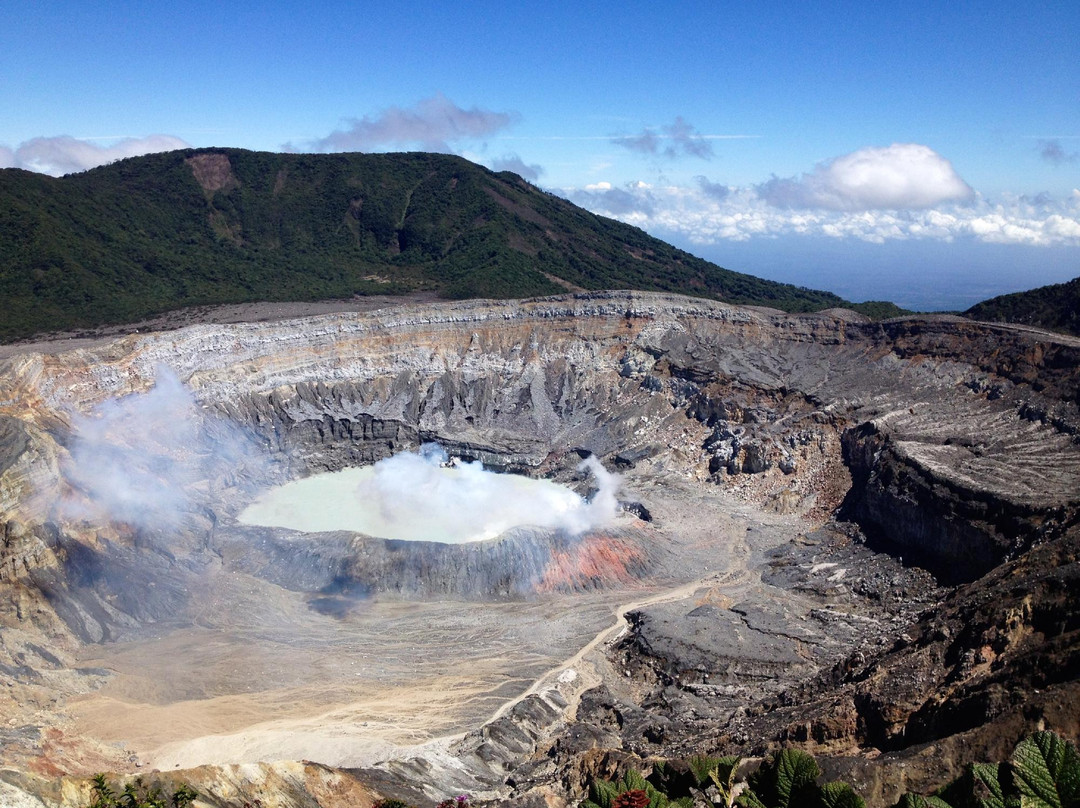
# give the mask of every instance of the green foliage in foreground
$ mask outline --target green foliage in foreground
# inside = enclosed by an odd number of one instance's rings
[[[841,782],[831,782],[819,787],[817,783],[821,772],[812,756],[799,750],[785,749],[778,753],[749,777],[748,787],[737,796],[734,805],[747,808],[864,808],[864,801],[857,796],[848,784]]]
[[[682,764],[658,763],[648,779],[634,770],[615,782],[597,781],[590,786],[589,798],[580,804],[580,808],[653,808],[694,805],[695,801],[718,808],[865,808],[864,800],[844,781],[818,783],[822,773],[813,757],[801,750],[785,749],[764,762],[743,781],[737,779],[741,758],[696,756]],[[1038,732],[1021,741],[1007,761],[997,764],[971,763],[960,777],[931,795],[905,794],[893,808],[1080,808],[1080,757],[1075,746],[1052,732]]]
[[[471,808],[471,796],[467,794],[463,794],[456,797],[444,799],[437,804],[436,808]],[[387,798],[376,801],[373,805],[373,808],[414,808],[416,807],[402,800],[394,798]]]
[[[1008,761],[997,764],[970,764],[958,779],[928,797],[906,794],[897,804],[897,808],[1080,808],[1080,757],[1075,746],[1051,732],[1038,732],[1018,744]]]
[[[598,781],[593,783],[590,788],[590,798],[581,803],[581,808],[668,808],[673,805],[682,808],[691,808],[694,799],[689,795],[671,797],[660,790],[639,773],[631,770],[620,780],[614,782]]]
[[[738,779],[741,758],[696,756],[682,763],[657,763],[648,777],[632,769],[619,781],[594,781],[579,808],[691,808],[696,804],[724,808],[865,808],[865,803],[846,782],[837,781],[820,784],[821,771],[813,757],[802,750],[784,749],[765,761],[743,780]],[[1006,762],[970,764],[958,778],[930,795],[905,794],[893,808],[1080,808],[1080,756],[1075,745],[1052,732],[1037,732],[1021,741]],[[198,795],[188,784],[181,784],[170,795],[138,778],[116,791],[102,773],[94,776],[90,808],[190,808]],[[464,794],[442,801],[437,808],[471,808],[471,795]],[[375,808],[413,808],[399,799],[385,799],[376,803]]]
[[[159,787],[146,785],[140,777],[127,784],[118,792],[108,783],[104,774],[97,774],[93,779],[92,799],[89,808],[189,808],[198,796],[197,792],[184,783],[178,786],[170,795],[166,795]]]

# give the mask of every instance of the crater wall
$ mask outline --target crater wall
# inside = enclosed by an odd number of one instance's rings
[[[222,527],[256,491],[285,479],[367,462],[437,439],[453,452],[498,468],[575,481],[574,463],[590,451],[614,465],[655,464],[732,489],[775,507],[829,512],[846,497],[850,512],[885,542],[968,579],[1040,537],[1052,537],[1077,519],[1080,478],[1075,340],[946,318],[873,324],[844,311],[795,316],[673,296],[618,292],[525,301],[446,303],[260,324],[191,326],[174,332],[129,336],[98,347],[58,354],[24,353],[0,365],[6,393],[0,411],[0,520],[6,537],[1,568],[18,577],[53,553],[71,581],[94,590],[102,604],[109,596],[109,575],[87,573],[92,558],[155,555],[180,578],[220,550]],[[57,503],[81,492],[69,474],[73,420],[107,401],[152,389],[161,366],[171,369],[193,394],[201,426],[192,442],[171,452],[208,458],[185,487],[187,496],[180,524],[150,529],[76,519]],[[225,427],[244,434],[245,462],[215,455]]]
[[[606,607],[619,591],[695,582],[720,553],[749,553],[745,522],[719,514],[718,500],[800,516],[800,525],[819,525],[839,508],[891,552],[966,581],[1033,546],[1075,531],[1080,509],[1080,342],[1043,333],[945,318],[872,323],[845,311],[796,316],[674,296],[613,292],[524,301],[443,303],[266,323],[191,326],[174,332],[141,334],[62,354],[28,350],[0,363],[0,667],[22,712],[5,736],[4,761],[22,749],[40,764],[55,748],[34,722],[59,702],[103,686],[109,671],[77,664],[94,644],[221,629],[267,641],[276,675],[279,636],[341,651],[356,639],[340,629],[369,598],[400,617],[423,605],[446,617],[475,606],[547,608],[551,591]],[[575,467],[590,452],[650,487],[660,518],[651,526],[627,513],[613,528],[577,538],[523,530],[470,546],[390,542],[349,533],[308,534],[241,526],[234,517],[256,494],[287,479],[374,461],[429,440],[497,469],[553,478],[586,494],[589,482]],[[780,689],[787,676],[808,676],[824,654],[893,626],[816,607],[811,625],[758,595],[729,603],[710,589],[687,622],[681,603],[633,612],[616,675],[635,688],[640,670],[685,689],[690,697],[743,699],[747,680],[758,693]],[[673,711],[668,717],[608,710],[599,687],[583,695],[579,717],[610,716],[567,733],[562,758],[619,733],[662,740],[697,713]],[[843,584],[804,534],[801,546],[781,545],[770,563],[797,582],[801,573],[832,593]],[[150,430],[112,414],[169,387],[163,367],[183,384],[181,399],[155,411]],[[111,470],[155,501],[100,500],[97,482]],[[85,468],[87,423],[102,433],[101,449],[121,465]],[[503,777],[526,746],[482,746]],[[694,524],[691,538],[680,542],[680,511],[688,508],[724,524]],[[906,605],[911,595],[866,573],[870,592]],[[855,699],[846,715],[887,713],[888,697],[880,707]],[[891,559],[887,581],[924,581]],[[833,738],[855,737],[845,727],[806,728]],[[537,660],[548,626],[533,623]],[[758,643],[761,658],[743,652],[743,637]],[[542,711],[553,726],[562,720],[552,702]],[[761,635],[771,632],[778,650],[769,654]],[[484,732],[511,732],[496,720]],[[75,763],[45,761],[60,771]]]

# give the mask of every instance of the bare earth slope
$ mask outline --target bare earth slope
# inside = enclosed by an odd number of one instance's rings
[[[900,770],[907,785],[929,785],[963,758],[994,750],[1041,722],[1075,736],[1077,623],[1071,598],[1080,489],[1080,343],[1068,338],[947,318],[872,322],[846,311],[796,316],[682,297],[620,291],[521,301],[413,305],[254,324],[208,324],[123,338],[62,353],[23,351],[0,361],[0,673],[4,678],[1,788],[39,795],[48,804],[78,804],[78,781],[48,779],[102,770],[177,769],[220,803],[257,797],[267,804],[350,804],[376,791],[423,802],[457,790],[524,804],[579,798],[585,779],[641,757],[717,749],[753,751],[788,739],[817,744],[882,802],[894,794]],[[525,528],[473,546],[394,542],[347,532],[313,534],[240,525],[234,517],[257,493],[283,480],[373,461],[430,440],[500,470],[546,477],[589,490],[576,462],[590,452],[623,474],[626,511],[613,525],[577,537]],[[886,784],[865,761],[878,756],[893,766]],[[942,764],[901,769],[922,753]]]

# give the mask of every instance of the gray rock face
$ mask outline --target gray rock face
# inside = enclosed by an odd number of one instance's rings
[[[60,354],[22,353],[0,362],[0,578],[15,607],[0,614],[6,625],[52,632],[67,650],[191,622],[208,573],[244,576],[298,593],[320,614],[345,614],[364,598],[506,600],[689,580],[708,555],[665,540],[664,529],[624,515],[616,527],[577,539],[524,530],[472,546],[400,543],[343,533],[310,535],[238,525],[234,517],[258,492],[287,479],[368,463],[434,439],[454,454],[501,470],[551,478],[587,490],[576,463],[591,452],[610,465],[660,480],[669,473],[775,511],[823,522],[841,505],[870,541],[966,582],[1037,545],[1063,537],[1080,518],[1080,342],[1045,334],[950,319],[867,323],[832,314],[792,316],[673,296],[619,292],[526,301],[450,303],[259,324],[193,326],[174,332],[128,336],[106,345]],[[768,691],[830,664],[869,634],[852,619],[749,597],[729,603],[647,607],[632,613],[629,638],[619,647],[631,674],[673,693],[734,703],[754,681]],[[87,423],[96,423],[135,475],[177,495],[141,515],[104,506],[78,448]],[[488,725],[475,742],[478,771],[507,773],[564,719],[547,715],[560,709],[547,695],[532,713]],[[109,413],[148,398],[162,365],[172,370],[189,393],[147,436]],[[642,750],[658,751],[676,733],[646,709],[621,721],[644,738]],[[45,656],[0,651],[0,670],[25,679],[50,666]],[[597,705],[595,731],[567,730],[560,749],[579,749],[615,736]],[[534,761],[521,782],[555,776]]]
[[[935,473],[935,467],[955,464],[963,473],[970,462],[966,456],[981,456],[986,447],[982,437],[965,440],[949,437],[942,446],[909,445],[881,432],[872,422],[843,434],[845,455],[855,481],[847,503],[847,513],[893,545],[898,552],[932,567],[944,578],[953,581],[974,580],[1008,557],[1014,557],[1038,541],[1062,535],[1063,528],[1076,521],[1076,506],[1065,501],[1056,507],[1036,504],[1025,493],[1034,493],[1036,486],[1027,487],[1022,479],[1015,482],[1011,495],[997,495],[983,488],[980,481]],[[1008,454],[1008,449],[998,444],[991,451]],[[942,462],[941,454],[955,455]]]
[[[647,578],[663,567],[668,551],[653,544],[639,529],[621,528],[573,536],[562,532],[522,528],[514,529],[493,540],[460,544],[379,539],[348,533],[305,534],[280,529],[234,528],[217,532],[218,546],[235,568],[296,591],[318,593],[320,608],[348,608],[350,601],[378,594],[411,599],[457,598],[483,600],[522,599],[539,593],[587,591]],[[606,565],[590,565],[587,560],[599,552],[612,560]]]

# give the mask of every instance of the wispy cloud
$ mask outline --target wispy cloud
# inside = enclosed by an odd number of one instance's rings
[[[712,138],[701,135],[696,128],[679,115],[672,124],[660,127],[659,131],[653,128],[645,128],[640,134],[613,138],[611,142],[635,152],[647,155],[664,157],[670,159],[686,156],[709,160],[713,155]]]
[[[349,125],[309,144],[310,150],[323,152],[346,151],[372,151],[395,146],[416,146],[427,151],[450,152],[452,143],[481,139],[499,132],[512,124],[517,117],[514,113],[492,111],[479,108],[463,109],[440,93],[411,107],[389,107],[378,114],[348,121]],[[297,149],[294,144],[285,144],[284,149],[292,151]]]
[[[621,139],[610,135],[570,135],[501,135],[499,140],[510,140],[548,142],[578,142],[601,141],[610,142]],[[703,134],[695,134],[695,138],[705,141],[734,140],[761,139],[762,135],[752,134]]]
[[[56,176],[82,171],[122,159],[152,153],[188,148],[189,144],[179,138],[169,135],[157,134],[138,138],[131,137],[121,139],[109,145],[98,145],[88,139],[78,139],[70,136],[40,137],[23,142],[14,149],[0,147],[0,167],[15,167]]]
[[[536,181],[543,172],[543,168],[537,164],[527,164],[516,154],[508,154],[492,161],[490,165],[491,169],[498,172],[503,171],[510,171],[519,175],[527,180]]]
[[[971,187],[958,176],[950,162],[927,146],[914,143],[904,143],[883,147],[867,147],[820,164],[812,171],[797,178],[774,178],[758,187],[759,196],[773,205],[789,208],[842,210],[919,209],[931,208],[944,202],[968,199],[974,195]]]
[[[649,191],[652,187],[642,182],[628,184],[624,187],[613,187],[609,182],[599,182],[571,192],[567,194],[571,201],[589,210],[606,214],[612,217],[627,220],[638,218],[650,219],[654,213]]]
[[[1080,158],[1080,153],[1074,152],[1067,152],[1059,139],[1048,139],[1040,141],[1039,151],[1042,159],[1055,165],[1059,165],[1077,162]]]

